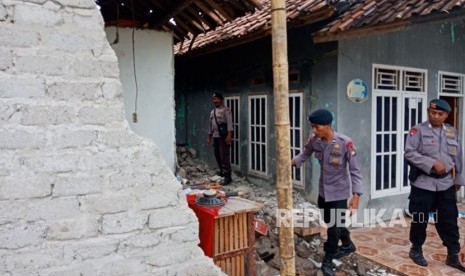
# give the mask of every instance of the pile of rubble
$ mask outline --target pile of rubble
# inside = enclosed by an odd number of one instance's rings
[[[280,275],[281,263],[279,256],[279,244],[278,229],[276,225],[277,195],[275,190],[267,190],[247,181],[247,179],[233,174],[233,182],[226,186],[220,187],[226,192],[242,192],[244,198],[263,204],[263,208],[255,216],[267,225],[267,235],[258,236],[255,244],[256,252],[256,275],[270,276]],[[195,149],[177,146],[178,161],[177,174],[178,181],[182,183],[185,188],[193,187],[204,184],[221,182],[221,177],[216,175],[216,170],[198,159]],[[324,241],[318,233],[313,235],[302,237],[298,235],[294,235],[295,249],[296,275],[323,275],[319,269],[324,255],[323,245]],[[346,275],[388,276],[393,275],[393,270],[373,262],[357,254],[352,254],[339,260],[333,260],[337,275],[341,276]],[[300,192],[294,190],[293,195],[294,209],[312,209],[312,214],[319,213],[318,208],[304,198]],[[318,227],[317,221],[309,227]]]

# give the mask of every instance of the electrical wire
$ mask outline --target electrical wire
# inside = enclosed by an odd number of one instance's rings
[[[135,26],[134,7],[134,0],[131,0],[132,24],[133,25],[132,34],[132,47],[133,67],[134,74],[135,88],[136,89],[135,96],[135,107],[133,115],[133,122],[137,122],[137,114],[138,94],[138,85],[136,69],[135,50]]]

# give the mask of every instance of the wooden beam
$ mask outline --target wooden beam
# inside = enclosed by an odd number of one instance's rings
[[[209,28],[205,30],[213,29],[214,27],[207,19],[200,16],[198,11],[197,11],[191,6],[186,9],[186,10],[197,19],[208,27]]]
[[[158,20],[154,23],[154,28],[158,28],[174,17],[181,12],[195,0],[173,0],[172,3],[171,8],[167,11],[165,16],[163,16]]]
[[[219,14],[224,17],[225,21],[230,21],[232,20],[232,16],[227,13],[224,9],[213,1],[211,0],[206,0],[207,3],[217,11],[218,11]]]
[[[197,28],[198,31],[202,33],[205,33],[206,31],[204,27],[193,18],[191,17],[187,11],[186,12],[180,13],[179,16],[185,19],[192,25]]]
[[[179,28],[183,29],[188,32],[193,33],[191,34],[195,35],[199,33],[193,29],[185,23],[183,21],[180,17],[179,15],[174,18],[174,20],[175,22],[178,27]]]
[[[340,40],[358,37],[365,36],[373,34],[382,33],[392,32],[400,30],[405,28],[410,24],[406,21],[400,21],[402,22],[397,22],[393,24],[388,24],[388,25],[368,27],[355,29],[350,31],[346,31],[334,34],[318,34],[313,36],[314,43],[320,43]]]
[[[196,0],[198,1],[194,1],[194,2],[203,12],[209,16],[219,25],[223,25],[223,23],[222,19],[217,16],[212,9],[209,8],[201,2],[204,0],[200,1]]]

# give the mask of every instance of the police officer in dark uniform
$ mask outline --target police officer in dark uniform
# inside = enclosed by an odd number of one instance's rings
[[[232,140],[233,125],[232,116],[230,109],[223,105],[224,98],[221,93],[214,93],[212,96],[212,100],[215,107],[210,113],[209,122],[209,128],[207,140],[207,145],[210,145],[213,137],[214,155],[220,170],[219,174],[224,177],[223,186],[232,183],[231,173],[230,152],[230,148]],[[219,126],[225,122],[227,125],[227,133],[226,137],[221,137],[219,130]]]
[[[360,169],[352,139],[342,134],[336,132],[332,129],[331,125],[333,118],[332,114],[327,110],[323,109],[319,109],[309,115],[308,119],[311,123],[313,134],[309,139],[302,152],[294,158],[291,162],[293,166],[298,167],[310,157],[314,153],[319,162],[321,169],[321,173],[319,183],[319,192],[318,205],[323,211],[324,220],[328,227],[327,232],[328,238],[324,245],[325,255],[321,269],[324,275],[335,275],[332,266],[332,259],[337,259],[345,256],[355,251],[356,247],[350,238],[350,233],[344,224],[345,211],[348,207],[347,199],[352,195],[353,196],[349,203],[349,208],[352,212],[358,208],[359,197],[362,193],[363,189],[363,184]],[[343,246],[338,246],[340,240]]]
[[[428,224],[429,212],[433,212],[436,218],[435,227],[448,252],[446,264],[465,272],[465,267],[458,261],[458,254],[460,250],[458,224],[457,225],[458,210],[456,200],[456,191],[465,183],[462,174],[462,165],[463,159],[461,146],[456,129],[449,125],[444,123],[451,110],[450,104],[441,99],[434,99],[429,103],[428,114],[428,120],[411,128],[405,147],[405,159],[409,162],[411,174],[409,178],[411,182],[411,192],[409,198],[409,210],[412,215],[412,220],[410,232],[410,241],[412,245],[408,256],[419,266],[427,266],[429,262],[423,257],[422,247],[426,238],[426,229]]]

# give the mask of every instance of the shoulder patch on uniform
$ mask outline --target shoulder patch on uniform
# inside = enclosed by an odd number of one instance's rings
[[[415,135],[417,133],[417,129],[415,128],[411,128],[409,132],[410,135]]]
[[[349,153],[351,156],[355,156],[356,155],[356,151],[352,141],[348,141],[346,145],[347,148]]]

